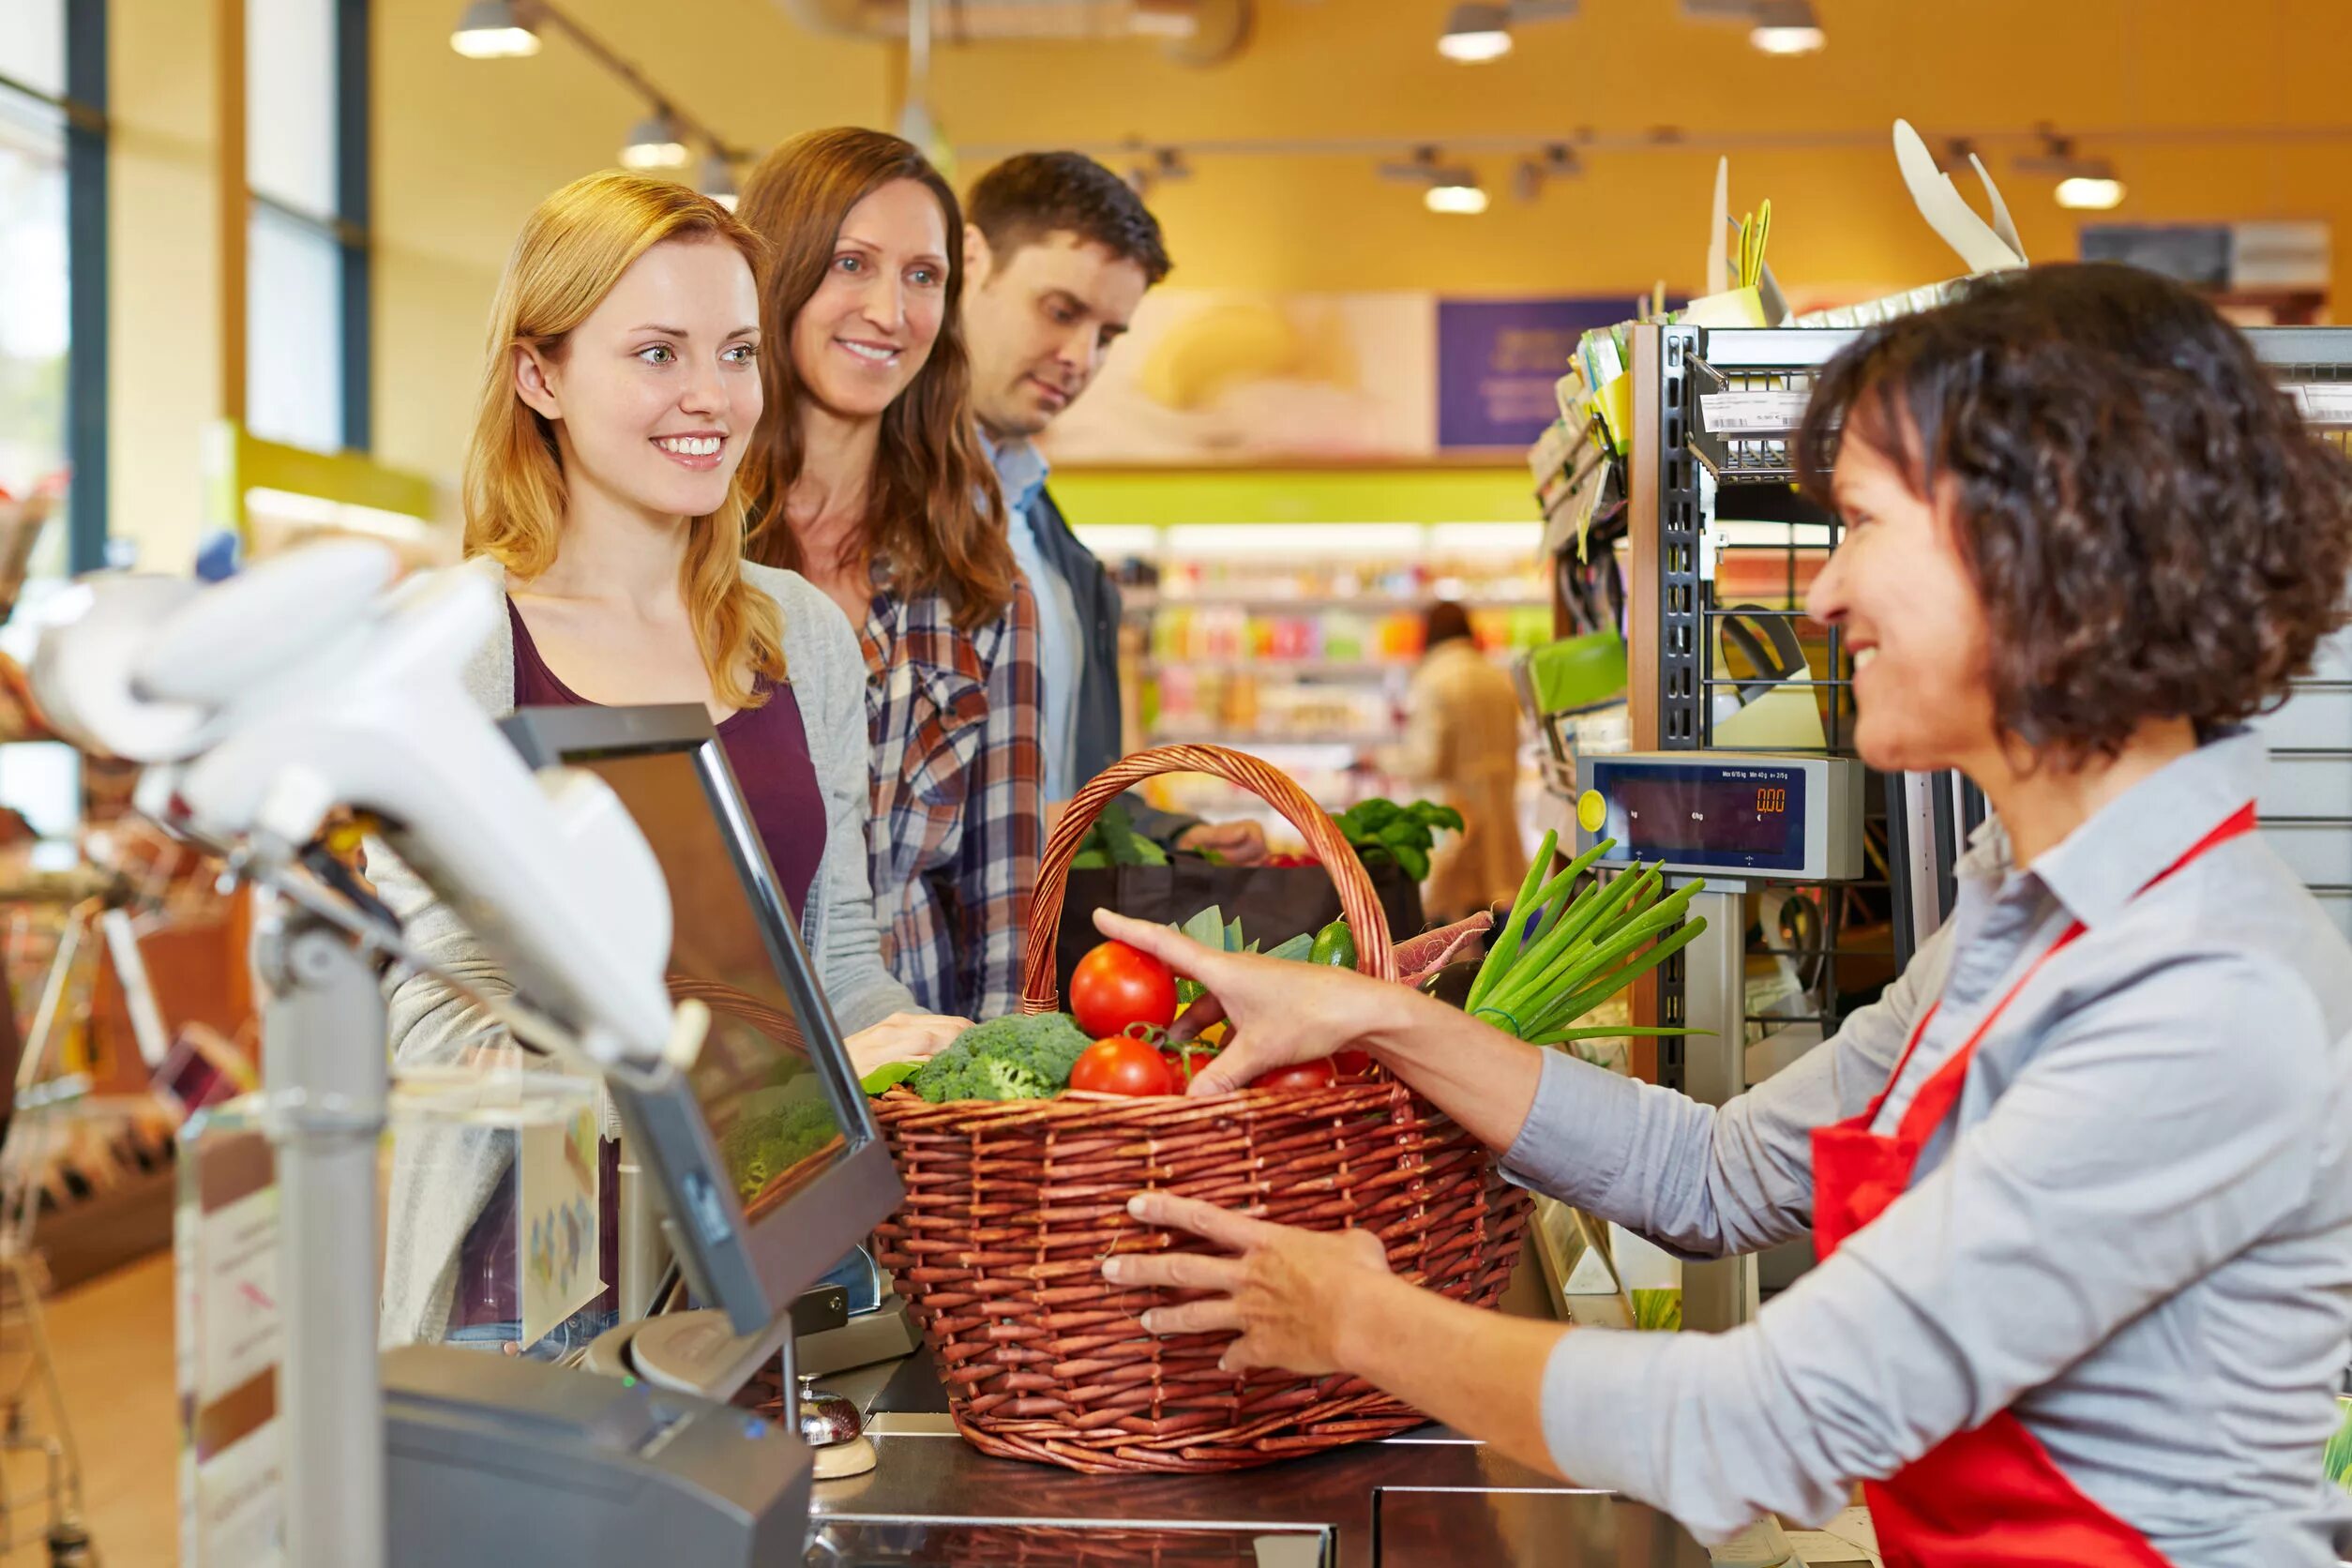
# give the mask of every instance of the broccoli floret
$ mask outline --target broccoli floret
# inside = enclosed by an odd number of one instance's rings
[[[907,1084],[930,1104],[965,1099],[1015,1100],[1052,1097],[1067,1087],[1072,1066],[1093,1042],[1067,1014],[1016,1016],[990,1020],[970,1029],[908,1079]]]
[[[746,1117],[729,1128],[721,1141],[721,1154],[736,1184],[740,1199],[748,1199],[761,1191],[777,1174],[788,1169],[838,1134],[839,1129],[828,1105],[821,1099],[800,1099],[769,1113]]]

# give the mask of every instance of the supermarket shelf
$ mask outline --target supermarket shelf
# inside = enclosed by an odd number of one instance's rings
[[[1152,737],[1153,744],[1209,744],[1242,749],[1278,747],[1324,747],[1344,746],[1369,747],[1395,745],[1400,738],[1401,731],[1304,731],[1291,733],[1258,733],[1246,734],[1155,732]]]
[[[1215,595],[1162,596],[1156,589],[1122,589],[1123,608],[1131,613],[1180,608],[1234,608],[1277,611],[1309,611],[1334,610],[1358,610],[1373,611],[1425,611],[1436,596],[1356,595],[1352,596]],[[1470,597],[1460,601],[1468,610],[1512,610],[1549,608],[1552,600],[1543,596]]]
[[[1169,671],[1232,672],[1264,674],[1324,675],[1338,677],[1364,677],[1411,671],[1416,667],[1413,659],[1356,660],[1267,658],[1153,658],[1142,661],[1141,670],[1146,675]]]

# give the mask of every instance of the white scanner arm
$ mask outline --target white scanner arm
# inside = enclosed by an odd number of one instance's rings
[[[202,835],[274,867],[295,854],[338,806],[366,810],[384,820],[391,844],[512,974],[526,998],[576,1032],[589,1053],[604,1064],[659,1062],[674,1033],[665,980],[671,916],[661,868],[617,797],[596,776],[565,768],[533,774],[461,686],[463,666],[491,634],[502,607],[487,580],[463,570],[429,573],[391,589],[396,564],[388,549],[357,541],[320,544],[272,559],[215,588],[153,577],[99,577],[80,585],[44,633],[33,667],[34,690],[57,729],[90,747],[157,765],[151,795],[168,786],[173,814]]]

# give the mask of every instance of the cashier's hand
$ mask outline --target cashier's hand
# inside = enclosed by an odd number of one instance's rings
[[[1439,1007],[1404,988],[1339,968],[1211,950],[1165,926],[1098,910],[1094,920],[1101,933],[1156,956],[1178,974],[1197,980],[1209,993],[1184,1010],[1169,1032],[1171,1044],[1189,1039],[1220,1019],[1229,1023],[1225,1048],[1196,1074],[1187,1090],[1194,1096],[1230,1093],[1275,1067],[1322,1059],[1364,1041],[1374,1030],[1410,1013],[1418,1003]]]
[[[1235,1256],[1117,1254],[1106,1260],[1103,1274],[1114,1285],[1218,1292],[1206,1299],[1154,1308],[1141,1315],[1142,1327],[1156,1334],[1238,1332],[1219,1364],[1229,1373],[1268,1366],[1311,1376],[1349,1370],[1339,1343],[1349,1316],[1369,1290],[1396,1284],[1381,1244],[1370,1230],[1311,1231],[1266,1223],[1205,1202],[1163,1193],[1144,1193],[1129,1200],[1129,1214],[1145,1223],[1194,1231]]]
[[[1232,866],[1254,866],[1265,860],[1269,849],[1263,825],[1256,822],[1246,820],[1214,823],[1203,822],[1185,829],[1174,839],[1174,849],[1195,852],[1214,852]]]
[[[845,1041],[856,1073],[862,1078],[891,1063],[924,1061],[938,1053],[972,1024],[967,1019],[947,1016],[897,1012],[875,1024],[848,1036]]]

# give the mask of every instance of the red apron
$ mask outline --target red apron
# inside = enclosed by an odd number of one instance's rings
[[[1887,1481],[1863,1485],[1887,1568],[2170,1568],[2141,1534],[2081,1494],[2025,1425],[2006,1410],[1976,1428],[1953,1434]],[[1998,1000],[1964,1043],[1921,1089],[1891,1138],[1868,1131],[1937,1011],[1932,1005],[1915,1029],[1887,1087],[1858,1118],[1814,1131],[1816,1252],[1824,1259],[1906,1191],[1922,1148],[1956,1107],[1975,1050],[2009,1004],[2052,957],[2085,934],[2077,921]],[[2152,887],[2220,844],[2255,830],[2255,811],[2250,802],[2148,884]]]

